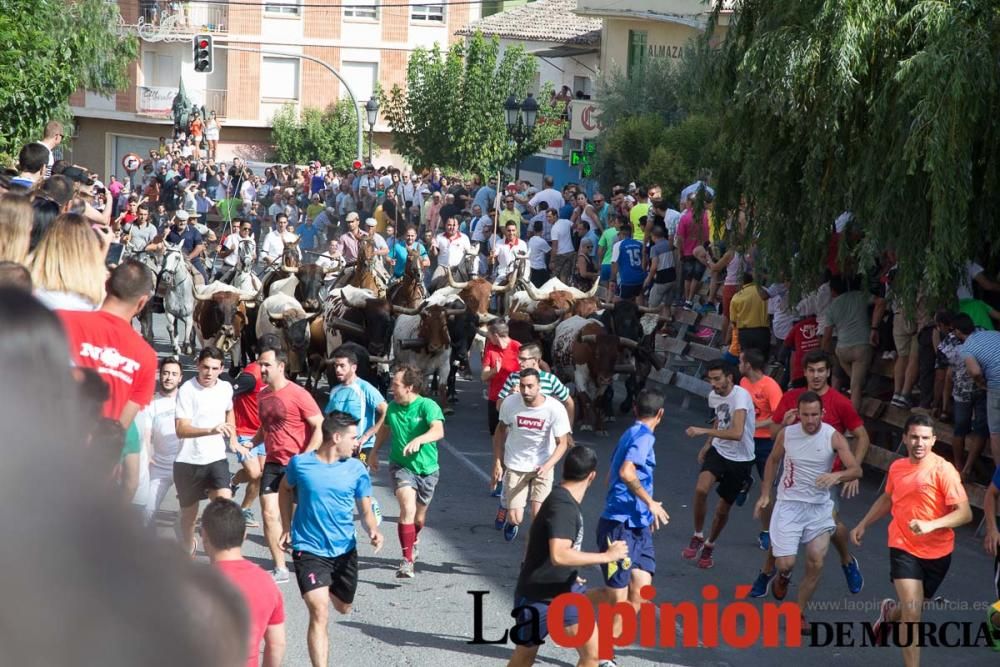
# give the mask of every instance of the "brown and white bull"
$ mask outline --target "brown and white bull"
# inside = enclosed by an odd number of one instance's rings
[[[241,349],[240,342],[244,328],[249,324],[247,313],[247,303],[253,303],[255,295],[251,293],[245,293],[222,283],[216,282],[204,288],[195,290],[194,296],[195,302],[193,317],[194,326],[202,346],[211,345],[219,348],[223,353],[231,355],[231,362],[234,367],[239,367],[241,358]]]
[[[602,399],[617,373],[633,373],[635,365],[622,363],[628,356],[624,351],[635,349],[637,341],[607,333],[600,321],[574,316],[560,322],[556,327],[552,345],[553,370],[564,382],[573,384],[578,408],[577,414],[581,419],[590,411],[593,422],[590,427],[600,434],[606,434],[604,427],[605,408]],[[589,430],[588,425],[582,425],[580,430]]]
[[[464,304],[456,299],[455,304],[450,306],[436,304],[430,305],[425,301],[418,309],[393,308],[394,312],[400,313],[396,319],[392,337],[392,344],[395,361],[402,365],[411,365],[419,369],[427,377],[438,375],[438,401],[442,408],[451,413],[446,401],[447,388],[446,381],[451,369],[452,338],[448,320],[463,316],[467,311]]]
[[[283,341],[288,353],[288,376],[293,379],[300,373],[307,373],[307,385],[311,384],[315,374],[311,371],[325,358],[326,348],[326,341],[321,312],[307,312],[295,298],[278,291],[264,300],[259,308],[256,330],[258,340],[265,335],[272,334],[279,336]]]

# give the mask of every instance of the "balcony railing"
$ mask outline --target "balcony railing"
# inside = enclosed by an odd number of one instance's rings
[[[208,4],[159,0],[140,0],[140,8],[137,28],[140,38],[149,41],[161,41],[172,38],[189,36],[204,32],[219,34],[228,32],[228,5]]]
[[[146,116],[168,119],[172,117],[172,108],[173,100],[179,89],[175,87],[147,86],[137,86],[136,112]],[[205,89],[201,90],[186,91],[189,98],[193,103],[205,109],[206,113],[215,111],[219,119],[227,117],[227,94],[225,90]]]

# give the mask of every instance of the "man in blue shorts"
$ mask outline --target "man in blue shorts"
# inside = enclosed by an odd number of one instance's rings
[[[598,523],[597,542],[599,550],[606,551],[612,543],[621,540],[628,545],[631,567],[601,566],[607,588],[602,592],[607,603],[629,602],[637,612],[643,600],[639,594],[641,587],[651,585],[656,566],[652,532],[667,524],[669,516],[661,503],[653,499],[653,473],[656,465],[654,432],[663,417],[664,396],[659,392],[647,390],[640,394],[635,409],[636,422],[622,435],[611,458],[609,487],[604,510]],[[620,633],[621,617],[616,617],[615,633]]]
[[[287,465],[279,490],[283,532],[280,544],[291,544],[297,582],[309,613],[308,650],[313,667],[328,666],[329,641],[327,628],[330,602],[340,614],[350,613],[357,586],[358,560],[354,521],[354,513],[356,506],[376,554],[384,543],[371,507],[372,487],[368,471],[360,461],[351,457],[357,438],[357,421],[345,412],[332,412],[325,417],[322,426],[322,443],[319,448],[294,456]],[[298,499],[293,520],[293,499]]]
[[[526,553],[515,590],[513,615],[519,628],[511,636],[517,645],[507,667],[528,667],[534,664],[538,649],[547,634],[548,622],[547,615],[549,604],[559,595],[571,592],[584,592],[576,577],[580,568],[623,560],[628,554],[628,548],[624,541],[613,542],[603,554],[579,551],[583,541],[583,520],[580,504],[596,476],[597,458],[593,448],[578,446],[569,451],[564,461],[562,483],[553,489],[541,506],[531,526]],[[580,657],[578,665],[593,667],[598,665],[596,631],[578,650]],[[578,631],[578,610],[570,604],[565,610],[564,625],[571,636]],[[537,636],[530,636],[528,630],[538,628]]]
[[[384,397],[373,385],[357,376],[358,359],[355,352],[345,347],[341,347],[333,352],[334,370],[338,383],[331,391],[324,413],[329,414],[335,411],[346,412],[358,420],[358,439],[355,454],[367,465],[368,454],[375,441],[375,436],[385,419],[388,406]]]

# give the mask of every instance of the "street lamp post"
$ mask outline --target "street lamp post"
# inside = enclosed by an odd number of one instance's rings
[[[532,93],[528,93],[523,103],[519,103],[515,96],[511,94],[504,103],[506,125],[509,134],[515,143],[515,181],[519,181],[520,163],[520,155],[522,144],[532,136],[537,119],[539,106]]]
[[[366,102],[365,107],[369,129],[369,139],[368,162],[371,166],[373,158],[373,135],[374,127],[377,122],[379,107],[378,99],[372,98]]]

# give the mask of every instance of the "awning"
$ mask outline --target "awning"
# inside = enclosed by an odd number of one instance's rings
[[[600,53],[600,45],[583,45],[565,44],[557,46],[527,52],[531,55],[543,58],[559,58],[572,57]]]

